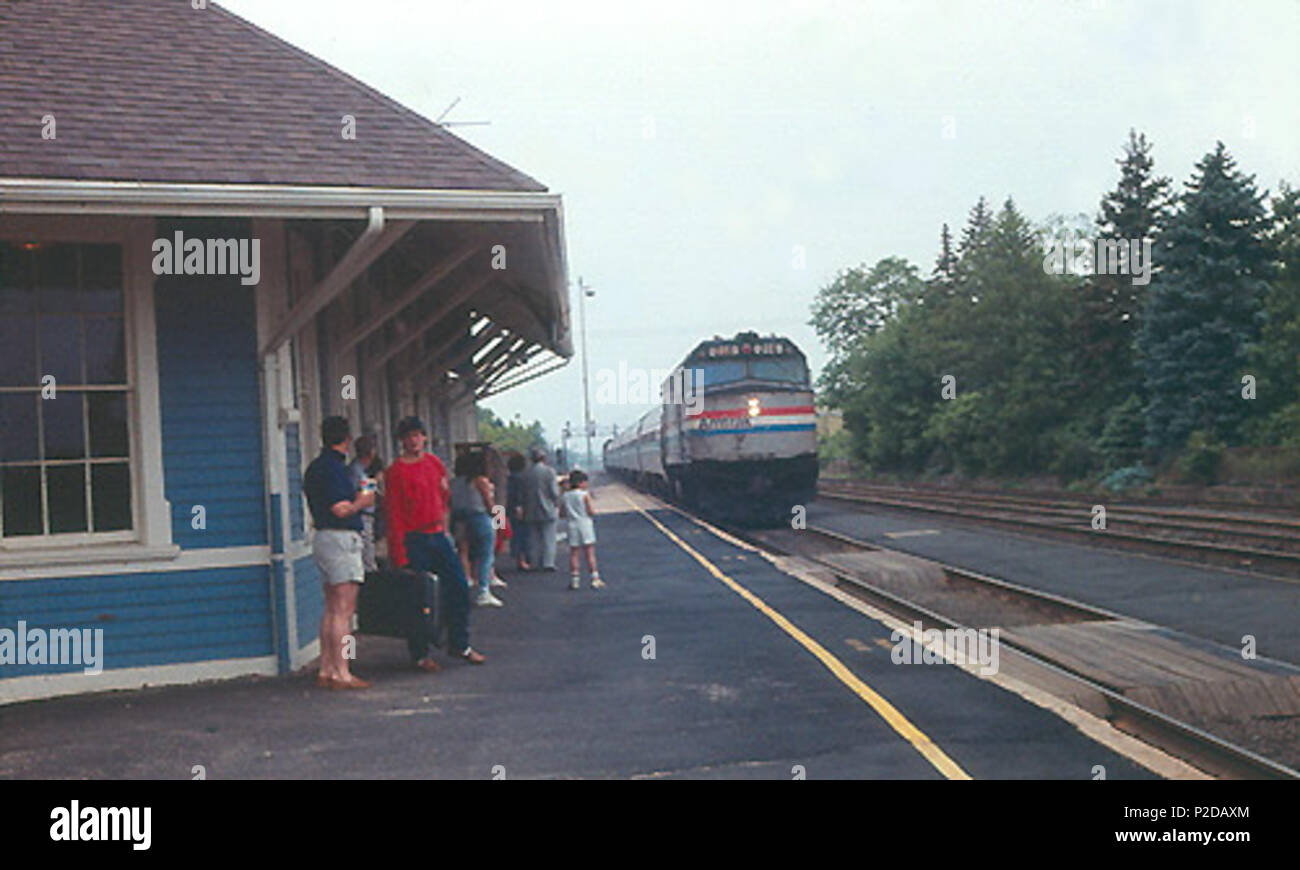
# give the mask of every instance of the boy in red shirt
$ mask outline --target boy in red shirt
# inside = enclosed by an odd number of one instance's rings
[[[401,420],[396,431],[403,450],[385,472],[385,501],[388,523],[388,547],[391,566],[397,568],[408,566],[416,570],[433,572],[440,577],[440,593],[448,627],[448,649],[474,664],[484,663],[485,657],[470,647],[468,626],[469,608],[468,585],[460,558],[447,534],[450,510],[450,488],[445,467],[437,457],[426,452],[427,434],[421,421],[413,416]],[[438,665],[429,656],[429,650],[411,642],[410,652],[417,666],[428,671],[438,671]]]

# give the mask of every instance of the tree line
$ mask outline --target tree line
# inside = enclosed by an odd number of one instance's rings
[[[928,276],[901,256],[844,270],[817,293],[810,322],[831,355],[819,382],[822,403],[842,410],[854,457],[874,472],[957,472],[970,475],[1011,476],[1051,473],[1069,481],[1090,477],[1143,478],[1170,462],[1211,462],[1225,446],[1300,446],[1300,195],[1284,181],[1274,197],[1258,189],[1254,177],[1242,173],[1221,141],[1196,164],[1181,193],[1155,172],[1152,145],[1132,130],[1120,156],[1118,185],[1102,197],[1096,217],[1053,218],[1032,225],[1009,198],[995,213],[981,196],[957,240],[943,224],[936,263]],[[1053,268],[1053,242],[1097,239],[1133,241],[1133,245],[1107,245],[1120,259],[1073,270]],[[1149,241],[1150,273],[1138,276],[1139,239]]]
[[[537,446],[549,451],[541,422],[536,420],[529,424],[524,424],[518,415],[510,421],[504,421],[489,409],[479,406],[477,410],[478,436],[480,441],[488,442],[502,452],[516,451],[526,456],[532,447]]]

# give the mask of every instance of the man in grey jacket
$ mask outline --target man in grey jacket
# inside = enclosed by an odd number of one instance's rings
[[[554,470],[546,463],[546,452],[535,446],[530,452],[532,464],[522,475],[524,521],[528,526],[529,560],[535,568],[548,571],[555,571],[557,525],[559,490]]]

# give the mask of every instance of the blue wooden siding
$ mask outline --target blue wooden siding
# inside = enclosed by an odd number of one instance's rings
[[[25,620],[28,629],[82,628],[103,629],[102,667],[106,670],[272,655],[273,651],[269,573],[268,565],[244,567],[39,580],[0,582],[0,627],[16,629],[18,620]],[[0,669],[0,678],[83,671],[83,665],[7,665]]]
[[[320,619],[324,609],[324,600],[318,570],[313,559],[309,556],[297,560],[293,563],[297,630],[299,648],[306,646],[318,636]]]
[[[254,288],[241,285],[237,276],[160,276],[156,284],[157,339],[165,487],[172,511],[174,541],[185,549],[267,544],[268,538],[263,467],[261,404],[257,359]],[[186,236],[232,236],[229,227],[212,229],[185,222]],[[206,530],[192,529],[193,506],[202,504],[206,511]],[[173,225],[159,226],[159,233],[172,232]]]

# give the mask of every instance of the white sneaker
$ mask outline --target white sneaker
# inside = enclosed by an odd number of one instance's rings
[[[476,598],[475,603],[480,606],[489,606],[500,607],[504,605],[504,602],[497,598],[490,592],[480,592]]]
[[[508,583],[499,577],[494,576],[490,583],[490,588],[508,588]]]
[[[594,576],[591,580],[591,587],[594,589],[600,589],[605,588],[605,584],[599,576]]]
[[[569,589],[574,590],[580,590],[580,577],[577,575],[573,575],[569,585]]]

